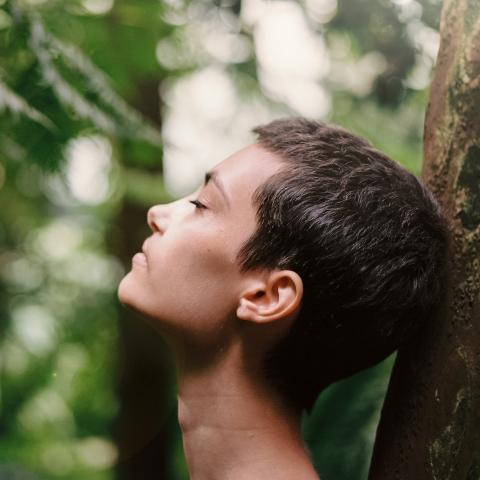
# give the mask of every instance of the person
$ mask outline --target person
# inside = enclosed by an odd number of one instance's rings
[[[426,318],[439,307],[444,291],[449,228],[437,202],[427,188],[413,175],[365,141],[342,128],[303,118],[284,118],[254,129],[258,141],[231,155],[206,174],[204,185],[192,194],[166,205],[151,206],[146,219],[153,233],[132,260],[132,269],[119,284],[119,301],[144,315],[172,349],[176,364],[178,392],[178,412],[187,463],[192,480],[299,479],[319,479],[299,429],[303,410],[310,411],[319,393],[330,384],[381,361],[419,331]]]

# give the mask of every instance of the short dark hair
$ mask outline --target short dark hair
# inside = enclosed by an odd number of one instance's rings
[[[288,334],[266,355],[264,367],[266,377],[290,406],[298,410],[311,409],[319,393],[330,384],[375,364],[384,359],[408,339],[438,306],[444,294],[449,244],[448,224],[431,192],[412,174],[364,140],[339,127],[303,118],[287,118],[254,128],[260,146],[280,157],[288,165],[269,179],[254,192],[253,201],[257,211],[257,229],[238,252],[237,260],[242,271],[258,268],[277,268],[295,270],[304,282],[304,294],[299,314]]]

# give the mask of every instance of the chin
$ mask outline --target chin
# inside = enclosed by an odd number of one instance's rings
[[[158,306],[158,299],[154,299],[156,304],[157,305],[152,305],[142,286],[132,273],[130,271],[120,282],[117,289],[117,295],[120,302],[123,306],[137,313],[147,321],[147,323],[163,336],[168,336],[172,326],[171,322],[166,322],[157,310],[154,314],[155,306]]]
[[[131,283],[131,271],[120,281],[117,291],[117,295],[120,302],[124,305],[129,306],[133,306],[132,303],[134,303],[134,289]]]
[[[147,307],[148,303],[148,299],[145,295],[145,291],[131,272],[130,272],[121,280],[117,289],[117,295],[121,304],[133,310],[147,318],[152,316]]]

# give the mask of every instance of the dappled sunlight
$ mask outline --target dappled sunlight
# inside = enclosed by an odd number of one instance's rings
[[[307,23],[301,8],[296,3],[282,1],[270,3],[259,0],[253,0],[245,5],[244,16],[246,22],[252,26],[255,43],[255,49],[259,64],[259,80],[267,95],[288,105],[291,109],[299,114],[313,117],[322,118],[328,113],[330,106],[330,100],[328,94],[319,82],[329,73],[330,63],[328,53],[321,35],[313,32]]]
[[[89,204],[95,204],[103,201],[107,198],[109,191],[109,186],[108,177],[112,151],[110,144],[105,137],[97,136],[75,138],[67,148],[67,152],[68,164],[66,173],[68,185],[73,196],[80,201]]]
[[[44,227],[36,231],[32,232],[30,240],[31,247],[35,253],[46,259],[59,260],[72,254],[81,244],[83,240],[83,232],[79,225],[75,223],[70,219],[58,219],[48,224]]]
[[[352,59],[352,52],[349,50],[345,51],[343,48],[349,48],[345,45],[341,45],[344,39],[338,38],[335,44],[337,49],[333,51],[334,59],[333,57],[331,72],[329,78],[332,88],[339,89],[347,89],[359,96],[364,96],[370,93],[374,82],[377,76],[385,71],[387,65],[384,56],[380,53],[375,51],[368,53],[357,59]]]
[[[240,98],[242,77],[236,77],[229,71],[220,67],[209,66],[164,87],[164,95],[169,108],[165,113],[163,133],[166,144],[164,151],[165,179],[170,190],[177,195],[184,194],[198,183],[205,170],[250,141],[245,132],[262,122],[274,118],[275,112],[262,97],[252,95]],[[324,117],[330,109],[330,97],[319,81],[329,72],[329,60],[327,50],[321,36],[310,29],[299,6],[290,2],[277,2],[273,5],[262,2],[245,2],[242,6],[242,20],[253,32],[255,54],[258,60],[258,78],[265,94],[285,106],[283,110],[314,117]],[[206,54],[219,61],[232,63],[245,60],[252,55],[250,44],[246,37],[237,31],[234,22],[222,22],[215,11],[210,15],[199,15],[191,26],[185,28],[192,30],[189,41],[183,49],[181,43],[174,45],[170,39],[162,39],[157,46],[156,54],[159,62],[170,66],[187,51],[192,58],[196,49],[200,58]],[[178,49],[180,57],[174,55]]]
[[[50,353],[57,343],[57,321],[51,312],[41,305],[27,305],[16,307],[12,312],[13,329],[12,333],[25,348],[31,353],[35,355],[42,356]]]
[[[46,387],[38,392],[24,404],[19,413],[19,422],[22,428],[26,432],[31,432],[37,437],[56,430],[62,436],[68,436],[72,435],[75,429],[75,422],[73,413],[62,397],[52,387]]]
[[[98,15],[102,15],[105,14],[111,10],[114,4],[114,0],[83,0],[82,3],[86,10],[90,13]]]
[[[116,447],[112,442],[100,437],[87,437],[77,442],[74,448],[74,450],[80,462],[94,469],[105,469],[113,466],[114,465],[118,455]]]
[[[37,289],[41,285],[45,278],[44,272],[39,263],[32,259],[10,252],[2,254],[2,261],[3,267],[0,275],[11,290],[21,292],[26,292]]]
[[[163,132],[165,140],[164,159],[165,179],[170,190],[177,195],[189,193],[201,180],[206,170],[249,142],[249,130],[259,121],[272,115],[262,102],[251,99],[240,100],[233,79],[224,69],[217,67],[209,67],[175,83],[165,96],[169,109],[166,111]]]
[[[305,6],[308,16],[313,20],[321,24],[327,23],[334,18],[337,11],[337,0],[305,0]]]

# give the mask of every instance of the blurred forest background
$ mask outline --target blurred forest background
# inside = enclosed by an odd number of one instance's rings
[[[0,479],[188,479],[176,417],[173,364],[161,340],[136,316],[119,305],[116,294],[118,282],[130,267],[130,259],[149,234],[145,216],[149,206],[191,192],[199,184],[206,169],[251,140],[250,128],[283,115],[302,115],[337,123],[363,136],[418,176],[421,167],[423,121],[431,72],[438,48],[440,0],[163,0],[0,0]],[[394,356],[378,365],[331,387],[319,398],[313,413],[304,420],[304,433],[322,480],[366,479],[378,420]]]

